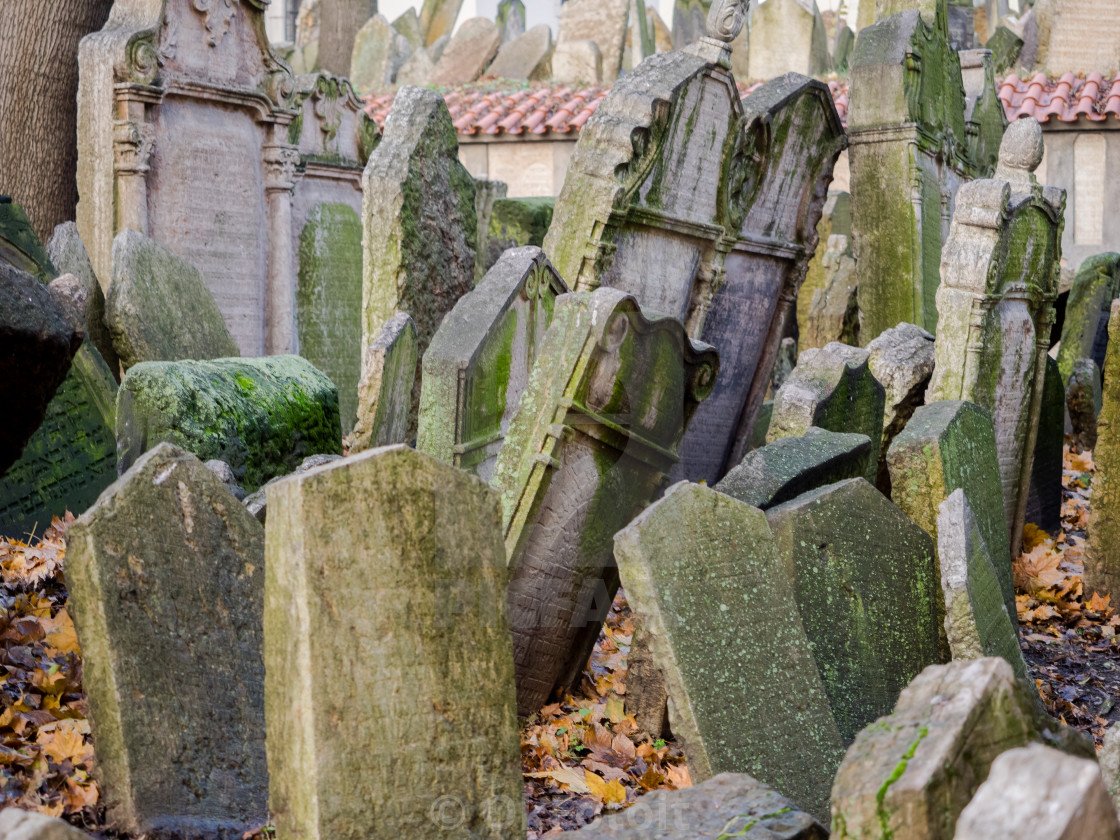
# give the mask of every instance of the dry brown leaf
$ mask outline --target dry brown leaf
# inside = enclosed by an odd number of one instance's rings
[[[591,771],[585,771],[585,781],[590,791],[590,795],[599,799],[607,806],[621,806],[626,804],[626,792],[621,782],[617,780],[607,781]]]

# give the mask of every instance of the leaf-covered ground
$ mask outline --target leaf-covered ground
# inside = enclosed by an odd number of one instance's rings
[[[107,837],[97,784],[92,779],[93,749],[81,686],[82,666],[74,627],[67,612],[64,564],[67,517],[28,543],[0,541],[0,807],[11,805],[62,817],[99,837]],[[675,743],[651,739],[625,711],[626,661],[635,625],[623,593],[619,593],[577,691],[543,708],[527,722],[522,732],[522,759],[530,840],[543,840],[587,824],[605,812],[625,808],[649,790],[686,788],[691,784],[684,757]],[[1091,454],[1065,451],[1061,534],[1049,535],[1027,525],[1022,555],[1014,561],[1022,647],[1049,712],[1100,740],[1106,728],[1120,718],[1120,706],[1112,705],[1120,693],[1120,616],[1105,597],[1082,591],[1081,577],[1089,499],[1094,469]]]

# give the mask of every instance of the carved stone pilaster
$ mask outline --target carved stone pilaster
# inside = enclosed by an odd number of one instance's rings
[[[149,162],[155,139],[153,126],[147,123],[130,120],[119,120],[114,123],[113,141],[115,168],[117,173],[123,175],[142,174],[149,171]]]
[[[266,191],[290,191],[294,188],[297,176],[296,172],[300,157],[297,147],[278,145],[264,146],[263,157]]]

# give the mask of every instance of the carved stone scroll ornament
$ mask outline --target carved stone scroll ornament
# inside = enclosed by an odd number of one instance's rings
[[[119,174],[133,174],[149,172],[149,162],[155,139],[154,127],[147,123],[128,120],[119,120],[114,122],[113,140],[115,168]]]

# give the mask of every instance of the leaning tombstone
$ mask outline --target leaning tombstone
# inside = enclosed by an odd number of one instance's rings
[[[473,82],[481,76],[497,53],[502,41],[501,33],[494,22],[486,18],[477,17],[466,21],[458,27],[435,66],[429,78],[429,85],[448,87]]]
[[[770,82],[742,100],[728,67],[732,42],[743,27],[746,4],[724,1],[712,7],[708,35],[684,51],[652,56],[614,85],[580,135],[544,247],[562,276],[581,292],[608,285],[634,295],[643,307],[669,314],[686,324],[689,335],[717,348],[724,374],[683,440],[673,477],[716,482],[746,454],[792,305],[816,244],[816,229],[835,162],[847,142],[827,85],[791,74]]]
[[[827,812],[831,780],[843,747],[785,569],[763,512],[705,487],[682,482],[615,536],[615,552],[622,581],[635,614],[647,633],[654,659],[661,664],[668,691],[671,726],[688,759],[693,780],[703,782],[717,773],[750,770],[754,777],[788,796],[797,806],[822,820]],[[768,628],[765,633],[755,632],[761,621]]]
[[[955,840],[987,840],[994,837],[1014,840],[1120,840],[1120,821],[1097,762],[1071,755],[1040,743],[1005,751],[992,763],[988,777],[962,812],[956,826]]]
[[[1062,483],[1066,409],[1065,395],[1057,361],[1048,355],[1045,359],[1046,370],[1032,461],[1024,522],[1033,524],[1050,534],[1057,535],[1061,528]]]
[[[459,161],[456,134],[444,98],[433,90],[406,86],[397,93],[381,142],[368,161],[363,178],[363,272],[362,325],[363,347],[373,342],[384,323],[398,311],[408,313],[415,323],[421,358],[445,314],[474,286],[477,234],[474,179]],[[420,395],[418,376],[410,415],[416,418]]]
[[[553,80],[568,85],[600,85],[603,81],[603,62],[602,55],[596,43],[588,39],[565,41],[558,43],[552,53],[550,61],[550,75]]]
[[[405,36],[398,34],[382,14],[374,14],[360,28],[355,35],[348,77],[355,88],[365,94],[380,93],[391,87],[395,80],[397,72],[412,54],[412,47]]]
[[[130,834],[207,839],[236,837],[265,823],[268,817],[262,622],[265,577],[263,529],[201,461],[169,443],[150,450],[69,529],[66,572],[72,613],[83,651],[84,679],[103,801],[112,823]]]
[[[903,431],[894,439],[886,455],[891,481],[891,498],[907,516],[939,542],[938,521],[939,506],[957,489],[963,490],[996,570],[1008,615],[1017,616],[1011,570],[1011,556],[999,481],[999,464],[993,424],[989,412],[974,404],[960,401],[931,403],[917,409]]]
[[[525,32],[525,26],[526,10],[523,0],[499,0],[497,14],[495,21],[502,35],[502,42],[507,43],[515,39]]]
[[[1103,367],[1108,338],[1108,315],[1111,302],[1120,295],[1120,254],[1111,252],[1091,257],[1083,261],[1077,272],[1066,303],[1058,361],[1063,380],[1067,383],[1077,359],[1092,358],[1099,367]]]
[[[508,184],[501,181],[480,178],[476,178],[475,204],[477,224],[477,249],[478,257],[475,264],[475,282],[477,283],[491,266],[485,261],[487,237],[491,219],[496,202],[507,197],[508,193]]]
[[[463,4],[463,0],[424,0],[420,8],[419,21],[425,44],[430,47],[437,43],[440,39],[451,35]]]
[[[46,246],[46,252],[51,261],[61,274],[72,274],[80,280],[89,297],[89,302],[85,324],[86,337],[93,344],[111,370],[119,371],[119,361],[113,348],[111,335],[105,323],[105,295],[74,222],[64,222],[56,227]]]
[[[1097,421],[1097,448],[1093,451],[1096,469],[1092,485],[1092,495],[1087,529],[1088,537],[1084,561],[1083,585],[1086,593],[1096,591],[1110,595],[1120,603],[1120,554],[1115,550],[1120,543],[1120,433],[1120,376],[1115,372],[1120,371],[1120,298],[1112,302],[1109,323],[1109,339],[1105,370],[1113,373],[1105,379],[1102,400],[1102,408]]]
[[[508,249],[529,246],[542,246],[552,220],[555,200],[549,198],[502,198],[495,202],[489,219],[486,238],[480,240],[480,265],[489,270]]]
[[[942,279],[939,273],[945,225],[961,183],[991,175],[996,162],[982,141],[1007,123],[992,80],[982,105],[966,115],[968,107],[959,54],[951,47],[945,1],[883,0],[877,4],[880,20],[860,32],[851,60],[851,99],[848,121],[852,194],[865,197],[853,203],[852,221],[860,280],[861,341],[868,342],[903,321],[937,333],[938,317],[935,294]]]
[[[506,251],[477,287],[458,301],[437,331],[423,359],[423,378],[416,448],[490,482],[500,452],[555,311],[557,297],[569,291],[540,248],[528,247]]]
[[[504,838],[525,835],[519,739],[506,596],[507,575],[497,495],[477,479],[403,445],[367,451],[271,485],[265,559],[265,685],[272,809],[279,837],[343,838],[461,836]]]
[[[817,226],[818,242],[813,255],[808,264],[804,281],[798,291],[796,307],[799,332],[803,342],[807,332],[809,309],[816,291],[824,287],[826,279],[823,261],[828,251],[828,244],[834,235],[844,236],[849,255],[851,246],[851,196],[845,192],[829,191]]]
[[[272,477],[290,472],[308,455],[342,453],[337,389],[323,374],[299,356],[276,356],[259,359],[224,359],[211,361],[155,362],[134,366],[125,376],[116,399],[118,472],[125,473],[145,451],[166,440],[205,460],[220,459],[230,465],[239,484],[250,493]]]
[[[938,552],[941,590],[944,598],[944,627],[953,660],[969,660],[992,656],[1006,660],[1019,680],[1029,687],[1035,685],[1019,645],[1017,617],[1008,613],[998,575],[963,489],[957,489],[938,508]]]
[[[1097,430],[1097,419],[1102,406],[1102,380],[1100,371],[1094,359],[1080,359],[1075,361],[1069,374],[1065,400],[1074,436],[1074,447],[1078,452],[1091,451],[1095,448],[1098,435]]]
[[[834,837],[903,840],[952,840],[958,817],[987,776],[993,761],[1005,750],[1024,745],[1038,737],[1030,696],[1005,660],[993,657],[928,667],[903,690],[892,713],[864,729],[849,749],[833,783],[831,808]]]
[[[46,816],[38,813],[25,811],[12,805],[0,811],[0,835],[7,840],[89,840],[89,836],[61,819]]]
[[[936,363],[926,402],[964,399],[990,410],[995,428],[1007,528],[1013,555],[1020,546],[1046,374],[1049,342],[1059,281],[1065,190],[1041,186],[1033,173],[1042,160],[1044,149],[1041,127],[1035,120],[1018,120],[1007,130],[1001,148],[995,178],[962,185],[942,265],[942,283],[936,294],[940,319],[935,346]]]
[[[393,444],[409,442],[410,411],[419,355],[415,325],[407,314],[399,312],[387,321],[376,338],[366,349],[362,367],[363,375],[358,387],[358,418],[351,439],[350,453],[355,453],[371,448]]]
[[[795,598],[843,743],[850,744],[861,729],[891,710],[899,693],[924,667],[941,662],[940,587],[936,572],[933,540],[861,476],[817,489],[767,511],[766,518],[794,589]]]
[[[853,345],[859,345],[858,281],[855,262],[851,255],[848,237],[841,235],[829,236],[828,245],[821,261],[822,285],[813,292],[807,313],[805,329],[800,337],[805,348],[822,347],[833,341]]]
[[[615,82],[619,77],[628,27],[630,0],[569,0],[561,8],[557,34],[557,48],[566,43],[589,40],[595,43],[602,57],[602,81],[608,84]]]
[[[488,75],[515,80],[537,80],[547,75],[546,69],[553,45],[551,28],[546,24],[540,24],[503,45],[487,71]]]
[[[612,562],[612,536],[657,497],[677,457],[677,447],[698,404],[710,393],[720,365],[714,349],[689,339],[679,321],[667,316],[646,317],[632,296],[605,287],[594,292],[566,294],[557,299],[553,321],[536,353],[537,359],[498,456],[492,483],[502,494],[506,549],[512,571],[509,595],[517,670],[519,714],[528,715],[540,709],[556,687],[572,685],[581,675],[617,588],[618,576]]]
[[[817,77],[826,75],[833,69],[828,44],[828,34],[816,0],[768,0],[752,8],[749,31],[748,74],[750,79],[761,80],[773,79],[790,72]]]

